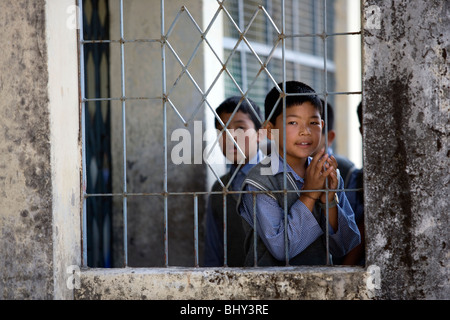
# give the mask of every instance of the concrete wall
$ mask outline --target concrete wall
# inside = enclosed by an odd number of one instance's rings
[[[364,94],[364,164],[368,263],[379,265],[382,277],[380,297],[392,299],[450,298],[450,290],[448,270],[449,266],[448,232],[449,228],[449,159],[448,146],[449,110],[449,83],[447,54],[449,50],[449,2],[439,0],[425,1],[396,0],[392,1],[365,1],[366,16],[364,35],[364,72],[363,76]]]
[[[373,291],[367,289],[366,283],[369,275],[363,272],[358,268],[338,268],[334,269],[315,267],[296,267],[274,268],[242,269],[238,268],[228,269],[194,269],[190,268],[176,269],[145,269],[139,268],[125,270],[121,269],[109,270],[92,269],[83,273],[81,281],[82,290],[76,290],[76,299],[133,299],[137,300],[184,299],[194,299],[198,300],[207,299],[254,299],[258,300],[285,299],[301,300],[306,299],[367,299],[373,296]]]
[[[73,291],[69,289],[67,267],[80,264],[80,151],[77,88],[75,29],[68,28],[63,18],[68,16],[67,9],[74,1],[32,1],[0,1],[0,24],[2,28],[0,52],[0,184],[0,298],[5,299],[122,299],[209,298],[356,299],[374,298],[387,299],[422,299],[445,298],[450,297],[448,239],[448,70],[448,5],[443,1],[412,2],[405,0],[364,2],[364,103],[365,186],[367,242],[367,264],[379,267],[382,287],[373,289],[373,269],[350,268],[224,269],[158,268],[154,269],[134,268],[102,270],[85,268],[76,278],[81,280],[79,288]],[[152,155],[142,146],[142,158]],[[150,112],[145,119],[156,116]],[[379,12],[378,21],[372,15]],[[170,125],[176,127],[174,118]]]
[[[0,3],[1,46],[0,53],[0,200],[0,299],[33,299],[72,298],[74,293],[66,287],[66,267],[80,264],[80,226],[79,222],[80,204],[80,163],[78,103],[78,88],[76,42],[76,28],[66,28],[67,9],[75,1],[4,1]],[[49,25],[61,27],[47,29]]]
[[[279,298],[288,299],[329,298],[425,299],[448,298],[450,294],[448,271],[449,264],[448,243],[448,150],[448,67],[446,62],[448,47],[448,9],[443,1],[413,2],[399,1],[363,1],[363,33],[364,145],[367,260],[367,271],[349,268],[331,270],[327,268],[317,269],[319,273],[312,276],[307,269],[299,268],[295,272],[275,270],[283,275],[273,281],[271,270],[179,270],[174,269],[156,270],[140,269],[129,272],[88,270],[82,274],[82,289],[76,292],[76,299],[132,297],[136,299],[195,298]],[[332,276],[328,295],[320,296],[321,284],[326,276]],[[337,289],[340,284],[358,283],[350,291]],[[266,288],[283,288],[279,296]],[[304,279],[308,284],[295,282],[296,276]],[[296,291],[305,286],[312,288],[308,292]],[[374,281],[368,274],[381,277]]]
[[[1,104],[0,131],[1,129],[0,150],[2,157],[0,168],[1,189],[0,222],[1,234],[0,259],[0,296],[4,298],[51,298],[53,290],[52,227],[52,195],[50,157],[50,134],[47,83],[48,85],[47,54],[45,35],[45,1],[8,1],[0,3],[0,20],[3,44],[0,49],[1,83],[0,88]]]

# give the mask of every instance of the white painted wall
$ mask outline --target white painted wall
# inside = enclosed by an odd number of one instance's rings
[[[336,146],[334,151],[338,154],[346,156],[358,167],[362,167],[362,139],[359,129],[359,123],[356,111],[358,103],[361,101],[361,95],[336,95],[335,116]],[[344,36],[336,36],[335,41],[336,88],[337,92],[354,92],[361,91],[361,39],[359,35],[346,35]],[[360,0],[338,0],[335,5],[336,15],[336,32],[355,32],[360,30]]]
[[[68,278],[67,268],[72,265],[81,265],[81,240],[80,215],[81,193],[80,186],[81,150],[79,140],[80,119],[79,118],[77,44],[76,11],[75,0],[46,0],[46,38],[47,42],[49,82],[48,87],[50,118],[51,164],[53,203],[53,247],[54,299],[73,298],[73,291],[68,289],[66,282]]]

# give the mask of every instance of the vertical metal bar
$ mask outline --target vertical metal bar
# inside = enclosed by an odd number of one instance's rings
[[[268,23],[265,27],[265,31],[264,29],[266,43],[273,43],[274,39],[274,37],[272,31],[272,27],[271,29]],[[272,13],[272,17],[273,15],[273,1],[271,0],[266,0],[265,3],[265,4],[267,11]],[[270,18],[273,19],[273,17]]]
[[[224,267],[227,267],[228,265],[228,256],[227,249],[228,245],[227,240],[227,232],[228,228],[227,223],[227,197],[226,193],[223,193],[223,243],[224,263]]]
[[[360,6],[360,27],[358,31],[359,31],[360,42],[359,46],[360,62],[360,79],[361,97],[360,101],[362,104],[362,112],[364,109],[364,104],[365,88],[363,78],[363,74],[365,69],[364,64],[363,48],[364,44],[363,29],[364,21],[364,0],[361,0],[359,4]],[[364,155],[365,151],[364,144],[364,137],[362,137],[362,169],[364,166]]]
[[[299,13],[299,2],[297,1],[293,1],[292,4],[291,13],[291,17],[292,21],[296,21],[298,13]],[[294,37],[293,40],[293,51],[301,52],[300,51],[300,38],[298,37]],[[298,64],[294,64],[294,78],[299,80],[300,76],[300,68]],[[300,24],[298,23],[292,23],[292,26],[293,34],[300,34]]]
[[[265,31],[266,43],[273,43],[274,37],[272,33],[271,32],[271,27],[270,29],[267,25]],[[271,14],[273,17],[273,2],[270,0],[266,0],[265,4],[266,6],[266,11],[271,13]],[[271,82],[271,80],[269,76],[266,81],[267,81],[267,86],[272,87],[273,85]],[[270,70],[272,73],[274,69],[274,67],[273,69],[272,64],[268,64],[267,66],[267,70]],[[276,29],[276,32],[280,31]],[[272,17],[270,18],[273,19]]]
[[[327,85],[327,23],[326,0],[323,0],[323,35],[324,57],[324,102],[325,100],[324,110],[326,130],[328,129],[327,98],[328,94]],[[329,191],[328,176],[325,183],[326,193],[326,264],[330,266],[329,238],[329,206],[328,197]],[[326,142],[325,147],[329,146],[328,145],[328,139],[326,133]]]
[[[166,76],[165,53],[165,48],[166,44],[164,23],[165,25],[164,16],[164,0],[161,0],[161,9],[160,13],[161,19],[161,41],[162,39],[161,48],[162,72],[162,98],[163,116],[163,142],[164,164],[163,175],[164,207],[164,252],[165,266],[168,267],[168,258],[169,260],[168,251],[168,217],[167,178],[167,110],[166,87]]]
[[[311,5],[312,15],[314,17],[312,21],[312,33],[316,35],[319,31],[318,30],[319,18],[318,20],[319,14],[318,5],[319,1],[311,1]],[[312,54],[318,56],[319,56],[320,52],[318,52],[317,45],[318,40],[316,36],[315,35],[312,39]],[[316,72],[313,72],[313,82],[312,84],[314,88],[318,82]]]
[[[287,168],[286,153],[286,76],[285,41],[285,2],[286,1],[282,0],[282,37],[281,41],[282,47],[282,67],[283,87],[283,91],[285,94],[283,98],[283,159],[284,167],[283,178],[284,200],[284,225],[285,233],[284,231],[285,253],[285,263],[287,267],[289,264],[289,255],[288,228],[288,216],[287,193],[287,185],[286,172]]]
[[[195,193],[194,196],[194,251],[195,259],[194,264],[195,262],[195,267],[199,267],[199,261],[198,242],[198,197]]]
[[[258,256],[257,253],[257,232],[256,227],[257,229],[256,212],[256,193],[254,193],[252,194],[253,206],[253,230],[254,258],[254,267],[257,267]]]
[[[83,11],[82,0],[78,0],[78,4],[79,16],[78,15],[79,37],[79,83],[81,111],[81,115],[82,155],[82,190],[83,194],[82,229],[82,266],[87,268],[87,204],[86,191],[87,185],[86,150],[85,111],[86,107],[85,98],[85,81],[84,58],[84,46],[83,39],[84,41],[83,26]]]
[[[248,86],[247,75],[247,61],[246,54],[245,50],[239,50],[240,54],[241,68],[242,75],[241,73],[242,89],[244,92],[247,91]],[[240,31],[241,33],[245,28],[245,24],[244,17],[245,19],[244,10],[244,2],[243,0],[239,0],[238,3],[238,23]]]
[[[127,182],[126,159],[127,161],[126,152],[126,114],[125,107],[126,109],[125,92],[125,74],[124,51],[124,41],[123,18],[123,0],[120,0],[119,4],[120,20],[120,46],[121,68],[121,87],[122,115],[122,126],[123,134],[122,132],[123,144],[123,208],[123,218],[124,228],[123,232],[124,258],[124,266],[127,267],[128,265],[128,257],[127,234]]]

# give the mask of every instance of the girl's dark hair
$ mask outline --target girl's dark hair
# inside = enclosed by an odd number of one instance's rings
[[[286,93],[311,93],[311,95],[286,96],[286,108],[288,108],[295,105],[299,105],[305,102],[310,102],[319,112],[322,116],[322,104],[319,98],[315,93],[314,89],[304,83],[297,81],[286,81]],[[279,83],[278,85],[273,87],[266,96],[265,101],[265,119],[267,120],[272,111],[276,104],[281,94],[277,87],[282,91],[283,89],[283,83]],[[283,102],[281,98],[276,107],[276,109],[272,115],[269,121],[274,124],[277,118],[282,112]]]
[[[240,105],[238,110],[244,113],[249,115],[251,119],[254,124],[256,132],[261,128],[261,124],[257,117],[256,118],[255,112],[257,113],[259,118],[261,118],[261,114],[259,106],[255,102],[249,98],[246,100],[239,96],[231,96],[222,102],[216,109],[216,113],[220,116],[221,113],[233,113],[235,109],[239,102],[243,99],[242,103]],[[219,120],[215,119],[215,127],[218,128],[219,124]],[[254,111],[251,110],[252,107]],[[251,105],[250,107],[249,102]]]

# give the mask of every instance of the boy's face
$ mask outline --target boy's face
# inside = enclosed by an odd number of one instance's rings
[[[245,157],[241,154],[230,137],[226,132],[223,133],[221,139],[219,140],[220,146],[225,157],[234,164],[238,164],[242,162],[247,163],[256,155],[258,148],[258,140],[259,142],[258,134],[255,129],[255,126],[249,115],[241,111],[237,111],[233,117],[227,128],[242,151],[244,153]],[[221,113],[219,116],[225,125],[228,122],[232,114],[230,113]],[[218,131],[223,129],[219,124]]]
[[[322,133],[322,128],[324,123],[320,116],[319,111],[309,102],[305,102],[300,105],[289,106],[286,110],[286,159],[288,163],[294,163],[301,159],[305,159],[315,152],[320,144]],[[280,155],[283,155],[283,114],[280,114],[275,121],[275,126],[271,123],[268,124],[268,128],[272,133],[273,129],[278,130],[279,137],[278,150]],[[272,138],[273,140],[273,135],[271,132]]]

